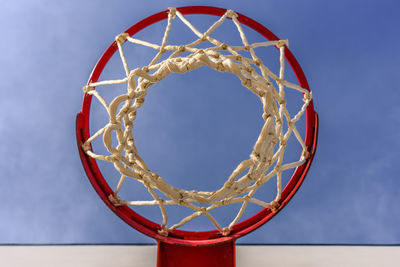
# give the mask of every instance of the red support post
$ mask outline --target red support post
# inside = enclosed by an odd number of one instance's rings
[[[230,240],[232,241],[217,244],[194,246],[187,246],[179,244],[172,244],[160,241],[158,241],[157,263],[157,267],[229,267],[235,267],[235,240]]]

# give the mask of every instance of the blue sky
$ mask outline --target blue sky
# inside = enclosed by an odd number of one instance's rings
[[[291,49],[302,66],[312,90],[320,120],[318,151],[306,180],[290,204],[277,216],[260,229],[239,241],[247,243],[334,243],[389,244],[400,243],[400,212],[396,206],[400,201],[400,188],[398,156],[400,121],[399,88],[397,79],[400,68],[400,53],[396,50],[400,37],[397,27],[400,23],[398,12],[400,5],[395,1],[294,1],[220,1],[185,1],[185,5],[210,5],[233,9],[250,17],[266,26],[282,39],[289,39]],[[75,115],[81,109],[82,89],[96,61],[115,36],[139,20],[170,6],[182,6],[182,1],[116,1],[18,1],[4,0],[0,5],[0,27],[3,38],[0,44],[0,86],[2,94],[0,101],[0,135],[3,139],[0,154],[0,243],[148,243],[154,241],[132,229],[105,207],[92,188],[82,168],[75,144]],[[234,158],[241,160],[253,143],[260,118],[257,103],[243,87],[227,99],[225,90],[238,81],[226,76],[205,71],[210,79],[203,79],[195,73],[164,80],[165,88],[161,84],[156,88],[161,94],[149,95],[149,107],[143,110],[143,120],[138,121],[138,139],[142,140],[138,145],[145,159],[160,172],[177,180],[189,171],[199,186],[229,172]],[[173,83],[179,85],[168,94],[161,92]],[[223,88],[210,98],[210,88]],[[225,129],[234,129],[234,134],[227,137]],[[189,105],[183,101],[185,97],[195,100]],[[188,81],[196,85],[185,91]],[[213,154],[211,160],[204,160],[207,153]],[[186,168],[174,168],[181,163]],[[202,162],[205,167],[200,169],[198,162]],[[199,119],[193,124],[193,116]],[[242,122],[237,128],[236,120]]]

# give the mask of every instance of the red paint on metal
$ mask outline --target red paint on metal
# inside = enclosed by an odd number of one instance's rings
[[[186,246],[179,244],[171,244],[159,241],[158,243],[157,262],[157,267],[184,267],[188,266],[193,267],[234,267],[235,265],[235,240],[230,240],[232,241],[205,246]]]

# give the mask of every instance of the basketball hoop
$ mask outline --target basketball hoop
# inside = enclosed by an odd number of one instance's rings
[[[97,193],[109,208],[124,221],[137,230],[157,240],[158,244],[158,266],[235,266],[235,240],[261,226],[273,217],[289,202],[301,185],[309,169],[316,150],[318,126],[318,116],[314,110],[311,93],[304,73],[293,55],[287,47],[287,42],[278,38],[265,27],[244,15],[220,8],[201,6],[189,6],[163,11],[140,21],[118,36],[97,62],[86,86],[81,112],[77,115],[76,132],[79,153],[86,173]],[[244,86],[263,100],[265,124],[255,145],[249,160],[243,161],[237,168],[222,188],[211,192],[188,191],[176,188],[168,184],[158,175],[151,172],[137,153],[132,132],[131,125],[136,116],[136,112],[143,104],[148,88],[170,74],[176,72],[185,73],[201,66],[207,66],[218,71],[229,72],[238,76]],[[154,198],[154,201],[127,201],[119,199],[116,189],[111,188],[101,173],[96,160],[110,161],[121,174],[120,185],[126,177],[131,177],[141,182]],[[148,66],[130,70],[122,49],[123,42],[129,42],[151,47],[159,52]],[[176,17],[180,18],[199,38],[189,45],[175,46],[167,46],[170,23]],[[239,31],[243,43],[241,47],[230,46],[211,37],[210,33],[226,20],[231,19]],[[110,115],[110,123],[93,135],[89,132],[89,116],[93,96],[100,100]],[[279,75],[272,73],[255,55],[254,48],[260,46],[274,46],[281,52],[281,67]],[[166,19],[169,20],[161,46],[133,38],[138,32],[155,23]],[[241,210],[231,224],[222,228],[209,213],[211,209],[237,202],[243,203]],[[97,81],[110,59],[118,50],[124,65],[126,77],[120,80],[108,81]],[[284,87],[291,88],[303,94],[304,105],[295,116],[290,117],[285,107]],[[167,226],[167,215],[163,206],[169,204],[186,206],[193,209],[193,214],[185,218],[177,225]],[[276,175],[278,182],[277,196],[269,203],[252,198],[255,191],[264,183]],[[282,159],[287,140],[293,132],[303,149],[300,159],[293,163],[283,164]],[[127,83],[127,93],[108,103],[96,92],[95,88],[107,84],[122,84]],[[196,232],[178,229],[185,223],[203,214],[215,224],[216,230]],[[221,17],[204,33],[199,32],[184,16],[192,14],[211,15]],[[163,222],[157,223],[149,220],[134,211],[129,205],[158,205],[163,215]],[[246,25],[266,38],[268,42],[249,44],[241,28],[241,24]],[[110,155],[99,155],[92,150],[91,141],[102,135]],[[250,201],[264,207],[261,211],[249,218],[239,222],[244,210]],[[298,80],[298,85],[290,83],[284,79],[284,60],[289,63]],[[294,125],[304,113],[306,123],[306,129],[303,140]],[[282,188],[280,176],[282,171],[288,169],[294,169],[292,176],[287,184]],[[113,146],[108,140],[111,131],[117,131],[119,146]],[[196,44],[209,41],[213,47],[204,49],[196,48]],[[161,55],[169,49],[173,55],[160,62]],[[242,49],[250,52],[251,58],[244,58],[239,54]],[[157,195],[153,189],[161,190],[169,199],[164,199]],[[288,122],[288,131],[284,132],[281,126],[285,117]],[[189,52],[190,56],[178,57],[183,51]],[[208,208],[196,206],[196,203],[209,204]],[[248,168],[248,173],[240,178],[236,177]],[[217,53],[221,50],[230,51],[230,55]],[[260,68],[261,75],[254,71],[253,66]],[[272,86],[272,81],[276,82],[279,92]],[[273,152],[276,144],[280,145],[278,151]],[[122,103],[121,111],[116,111]]]

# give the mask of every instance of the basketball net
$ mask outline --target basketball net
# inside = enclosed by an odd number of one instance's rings
[[[119,53],[125,72],[124,78],[117,80],[107,80],[91,83],[84,87],[85,93],[95,96],[107,111],[109,118],[108,123],[91,136],[83,145],[83,149],[87,155],[98,160],[111,162],[121,175],[117,186],[113,195],[109,195],[109,199],[115,206],[126,205],[138,206],[155,205],[159,207],[162,217],[160,234],[166,236],[172,231],[184,225],[195,218],[203,215],[207,217],[223,235],[229,235],[232,228],[241,218],[248,204],[253,203],[273,211],[278,208],[282,190],[282,172],[303,165],[309,155],[304,141],[296,127],[296,123],[303,115],[312,98],[309,91],[285,80],[285,48],[288,44],[287,40],[271,41],[255,43],[249,43],[235,12],[229,10],[212,25],[206,32],[202,33],[198,30],[175,8],[170,8],[166,29],[160,45],[133,38],[124,32],[116,37]],[[134,121],[138,111],[145,102],[149,88],[172,73],[185,73],[205,66],[218,71],[231,73],[237,76],[245,87],[261,99],[263,107],[263,126],[249,158],[242,161],[233,171],[221,188],[214,191],[201,191],[180,189],[169,184],[158,174],[151,171],[140,156],[136,147],[133,133]],[[126,42],[141,45],[157,50],[156,55],[147,66],[130,70],[122,45]],[[167,44],[173,21],[177,17],[196,35],[196,40],[189,44],[177,46]],[[230,46],[210,36],[228,17],[232,20],[241,38],[242,46]],[[127,200],[120,198],[119,193],[126,179],[136,179],[148,190],[154,200]],[[260,47],[278,47],[280,55],[280,66],[278,75],[274,73],[256,56],[255,49]],[[226,226],[221,226],[209,211],[235,203],[242,203],[236,217]],[[94,89],[99,86],[126,83],[126,93],[117,96],[109,103]],[[303,95],[303,104],[294,116],[290,115],[286,106],[285,89],[296,90]],[[173,225],[168,225],[166,205],[177,205],[192,209],[192,213]],[[283,164],[285,151],[288,141],[293,135],[303,150],[300,160]],[[272,178],[276,178],[276,196],[268,203],[253,196],[261,186]],[[101,137],[109,154],[105,155],[97,154],[92,151],[91,145],[94,140]],[[197,48],[198,44],[210,43],[209,48]],[[161,58],[168,50],[171,55],[162,61]],[[112,135],[116,136],[117,145],[113,145]],[[248,52],[250,56],[246,57],[242,52]],[[189,55],[183,57],[184,52]]]

